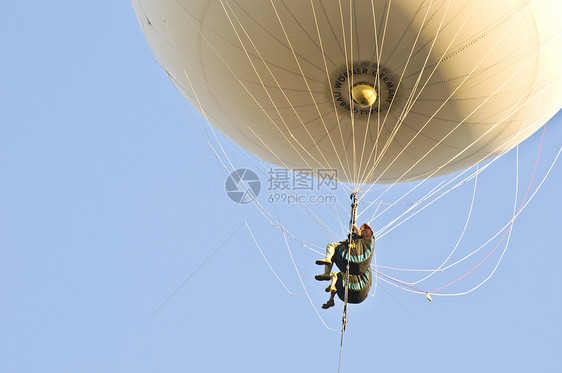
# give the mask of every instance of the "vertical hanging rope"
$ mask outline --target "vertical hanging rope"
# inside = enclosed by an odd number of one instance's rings
[[[357,192],[354,192],[350,195],[351,203],[350,226],[349,231],[347,253],[347,261],[345,279],[345,285],[344,306],[342,318],[342,325],[340,343],[338,370],[339,372],[341,361],[341,357],[343,346],[343,341],[347,323],[347,311],[348,299],[349,279],[350,261],[351,255],[350,251],[353,244],[353,239],[352,239],[354,227],[356,223],[357,207],[357,199],[356,201]]]
[[[356,215],[357,209],[356,192],[351,194],[350,198],[352,202],[351,204],[350,225],[348,241],[347,254],[348,258],[346,267],[345,280],[345,285],[344,306],[342,320],[342,342],[343,340],[343,333],[345,332],[347,321],[347,315],[348,295],[349,283],[350,259],[351,255],[350,251],[354,244],[353,239],[353,235],[354,227],[356,223]]]

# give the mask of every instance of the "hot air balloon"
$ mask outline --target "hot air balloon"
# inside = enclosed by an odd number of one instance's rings
[[[562,46],[556,0],[500,0],[492,2],[460,0],[389,0],[330,2],[315,0],[258,1],[252,0],[132,0],[144,33],[158,60],[187,100],[214,126],[254,155],[284,168],[337,168],[338,179],[357,185],[368,183],[396,183],[442,175],[466,168],[509,150],[532,134],[559,110],[562,95],[561,68]]]

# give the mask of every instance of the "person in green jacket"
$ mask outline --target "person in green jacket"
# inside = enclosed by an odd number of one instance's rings
[[[374,237],[371,227],[365,223],[360,229],[353,225],[350,239],[327,245],[325,258],[316,261],[316,264],[325,266],[325,272],[314,277],[318,281],[331,280],[330,286],[326,287],[326,292],[330,292],[330,298],[321,308],[326,309],[335,305],[334,298],[336,294],[343,301],[345,301],[345,291],[347,285],[347,298],[348,303],[360,303],[367,297],[372,281],[370,265],[374,249]],[[339,268],[340,272],[330,272],[334,263]],[[346,283],[346,275],[348,263],[349,267],[348,286]]]

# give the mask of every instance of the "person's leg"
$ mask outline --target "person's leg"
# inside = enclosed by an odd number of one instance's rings
[[[326,289],[326,291],[330,291],[330,297],[328,301],[324,304],[322,306],[323,309],[327,309],[335,305],[334,298],[336,294],[336,289],[337,275],[336,273],[332,273],[331,278],[331,282],[330,286]]]
[[[339,243],[331,243],[326,246],[326,254],[324,259],[318,260],[317,259],[316,264],[321,265],[331,265],[332,263],[332,258],[335,252],[335,250]]]
[[[333,293],[337,291],[336,285],[337,279],[337,274],[338,273],[334,272],[332,273],[331,274],[331,282],[329,286],[324,290],[327,292],[331,292]]]
[[[322,260],[316,260],[316,264],[320,265],[324,265],[324,273],[320,275],[315,276],[315,280],[316,279],[320,281],[326,280],[330,280],[330,272],[332,268],[332,259],[334,255],[338,243],[329,243],[326,248],[326,257]]]
[[[335,305],[334,298],[336,293],[335,292],[331,292],[329,300],[325,303],[322,306],[323,309],[327,309],[334,306]]]

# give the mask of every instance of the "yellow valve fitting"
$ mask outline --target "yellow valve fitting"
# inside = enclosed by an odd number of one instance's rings
[[[376,101],[378,96],[376,89],[372,85],[365,83],[357,83],[352,89],[352,97],[355,102],[359,105],[363,107],[369,107],[373,105]]]

